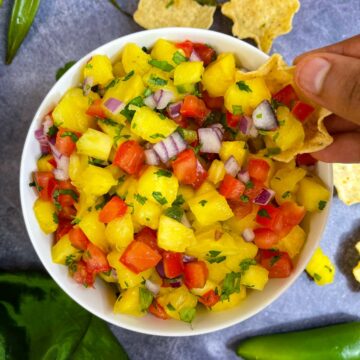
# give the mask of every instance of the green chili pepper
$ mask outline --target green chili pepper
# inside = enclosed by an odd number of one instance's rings
[[[302,331],[287,333],[252,337],[241,342],[237,349],[237,354],[246,360],[345,360],[356,360],[360,359],[360,322],[354,322],[350,323],[342,324],[332,326]]]
[[[32,24],[38,9],[41,0],[15,0],[13,5],[9,28],[8,33],[8,39],[6,59],[6,63],[9,64],[11,63],[18,49],[22,43],[28,32]]]

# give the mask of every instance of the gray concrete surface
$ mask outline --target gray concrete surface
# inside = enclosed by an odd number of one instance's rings
[[[41,263],[33,250],[24,227],[19,203],[18,182],[19,165],[23,142],[31,120],[42,99],[54,83],[56,70],[68,61],[78,59],[93,49],[117,37],[141,30],[131,19],[117,11],[105,0],[46,0],[42,1],[36,20],[12,65],[6,67],[4,63],[7,25],[12,1],[5,0],[0,12],[0,222],[0,269],[21,269],[42,268]],[[250,335],[316,326],[358,318],[360,298],[359,292],[360,288],[351,278],[351,269],[358,260],[353,245],[360,237],[360,205],[346,207],[335,197],[322,243],[324,249],[337,264],[336,283],[323,288],[317,287],[303,274],[291,289],[263,312],[244,322],[230,328],[208,335],[184,338],[165,338],[143,335],[114,327],[111,328],[133,360],[156,360],[160,358],[172,360],[202,359],[213,360],[237,359],[232,349],[238,340]],[[360,0],[316,0],[301,0],[302,8],[295,18],[293,32],[276,40],[272,51],[282,53],[288,61],[304,51],[347,38],[359,32]],[[231,22],[217,13],[213,29],[230,34]],[[134,8],[134,1],[121,1],[130,10]]]

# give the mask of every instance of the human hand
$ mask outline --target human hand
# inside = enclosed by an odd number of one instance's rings
[[[334,113],[325,119],[325,126],[334,139],[333,143],[325,149],[311,154],[320,161],[331,162],[354,163],[360,162],[360,34],[354,37],[341,42],[308,52],[296,58],[294,62],[296,66],[295,81],[304,94],[310,99]]]

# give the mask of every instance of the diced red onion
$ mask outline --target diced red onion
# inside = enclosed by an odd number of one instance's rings
[[[145,160],[146,164],[151,165],[158,165],[160,162],[160,160],[156,152],[152,149],[149,149],[145,150]]]
[[[225,167],[226,173],[227,173],[232,176],[235,177],[240,170],[240,166],[236,160],[233,156],[230,156],[228,160],[225,163]]]
[[[169,279],[168,281],[171,287],[173,288],[177,288],[181,286],[182,284],[182,278],[175,278],[173,279]]]
[[[184,213],[181,219],[181,223],[185,226],[189,228],[191,228],[191,225],[185,213]]]
[[[125,108],[126,104],[123,102],[117,99],[110,97],[112,98],[108,98],[105,102],[104,105],[111,113],[116,114],[117,114]]]
[[[180,101],[169,105],[167,111],[168,109],[168,113],[169,117],[173,119],[179,116],[180,115],[180,111],[182,103],[182,101]]]
[[[163,163],[165,163],[170,159],[186,149],[187,145],[183,138],[181,136],[178,132],[175,132],[169,136],[165,139],[154,145],[153,149],[159,157]]]
[[[275,192],[271,189],[267,189],[263,188],[261,192],[253,201],[255,204],[262,205],[266,205],[271,201],[275,194]]]
[[[163,261],[160,261],[156,266],[156,270],[160,277],[164,279],[166,278],[164,270]]]
[[[256,128],[262,130],[267,130],[265,131],[277,129],[276,128],[278,127],[278,122],[275,114],[273,109],[270,104],[268,100],[264,100],[255,108],[252,115],[252,119]]]
[[[111,271],[111,276],[114,280],[118,281],[118,277],[116,269],[112,268]]]
[[[62,156],[62,155],[58,150],[55,145],[50,142],[49,141],[49,145],[52,153],[55,159],[55,160],[59,160]]]
[[[53,122],[50,116],[48,114],[45,118],[45,119],[43,123],[43,129],[44,135],[46,135],[47,137],[50,128],[53,126]]]
[[[83,86],[83,94],[86,96],[90,93],[91,89],[91,88],[93,85],[93,78],[91,77],[87,77],[84,79]]]
[[[250,130],[249,133],[249,134],[252,138],[256,138],[258,135],[258,131],[254,125],[253,125]]]
[[[253,121],[251,117],[247,116],[243,116],[240,118],[239,125],[239,130],[245,135],[249,135],[251,127],[252,127],[253,123]]]
[[[195,50],[193,50],[189,58],[189,61],[192,62],[197,62],[202,61],[202,60],[198,54]]]
[[[220,138],[218,134],[222,132],[216,128],[199,128],[198,131],[198,136],[200,144],[201,144],[200,151],[204,153],[219,153],[221,148],[221,143],[222,137]]]
[[[188,255],[184,254],[186,255],[183,255],[183,262],[186,263],[197,261],[197,258],[193,256]]]
[[[251,228],[247,228],[243,231],[242,236],[246,242],[251,242],[255,239],[255,235],[253,230]]]
[[[144,99],[144,104],[150,108],[152,109],[156,109],[155,108],[157,104],[154,98],[154,94],[152,94],[150,95]]]
[[[35,131],[35,137],[38,141],[40,145],[41,153],[44,154],[48,154],[50,151],[48,140],[46,134],[44,134],[43,127],[41,127]]]
[[[155,295],[157,295],[158,294],[160,290],[160,286],[157,284],[147,279],[145,282],[145,285],[147,289]]]
[[[57,164],[57,168],[53,171],[54,175],[57,180],[61,180],[64,181],[69,179],[69,157],[63,155],[61,158],[57,159],[55,156],[55,159]]]
[[[244,184],[249,182],[250,180],[250,176],[248,172],[249,171],[243,170],[242,170],[238,173],[237,177],[238,179],[244,183]]]
[[[171,102],[174,97],[174,95],[172,91],[164,90],[160,89],[155,92],[153,96],[156,103],[156,108],[160,110],[163,109],[165,109],[167,105]]]

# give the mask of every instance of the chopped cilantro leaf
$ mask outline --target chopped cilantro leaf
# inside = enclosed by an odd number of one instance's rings
[[[241,91],[250,92],[252,92],[251,88],[247,85],[245,81],[238,81],[236,84]]]
[[[246,189],[250,189],[254,188],[254,185],[252,181],[250,179],[245,185]]]
[[[139,294],[140,308],[142,312],[146,311],[149,307],[151,304],[153,300],[153,294],[146,288],[140,287],[139,290]]]
[[[56,224],[60,223],[59,222],[58,216],[56,212],[54,212],[53,215],[53,222]]]
[[[280,255],[277,255],[273,256],[270,260],[270,265],[271,267],[275,265],[281,258],[281,256]]]
[[[167,200],[164,196],[163,196],[161,192],[156,191],[152,192],[152,194],[153,197],[159,204],[164,205],[169,202]]]
[[[229,300],[229,296],[234,293],[239,293],[240,291],[240,280],[241,274],[238,272],[233,272],[226,274],[226,275],[223,282],[222,290],[220,298],[223,302],[225,299]]]
[[[56,135],[58,131],[58,128],[54,125],[52,125],[49,129],[47,133],[48,136],[51,137]]]
[[[146,203],[147,199],[146,197],[142,196],[139,194],[134,194],[134,196],[135,200],[141,204],[142,205],[144,205]]]
[[[285,124],[285,120],[278,120],[278,122],[279,126],[283,126]]]
[[[281,153],[281,149],[277,147],[273,147],[275,148],[269,148],[268,147],[267,152],[264,156],[266,157],[270,157],[274,155],[277,155]]]
[[[146,88],[143,94],[145,98],[146,97],[147,97],[151,95],[152,93],[151,89],[150,88]]]
[[[176,51],[173,56],[172,60],[173,60],[175,64],[179,65],[182,61],[183,62],[187,61],[187,58],[178,51]]]
[[[242,260],[239,265],[242,273],[246,272],[250,267],[252,265],[256,265],[257,263],[255,259],[248,258],[243,260]]]
[[[126,81],[130,79],[134,74],[134,70],[131,70],[130,72],[126,74],[126,75],[122,81]]]
[[[75,219],[71,221],[71,223],[72,225],[76,225],[80,223],[81,219],[77,218],[73,218]]]
[[[184,204],[185,202],[185,200],[182,195],[177,195],[177,196],[173,203],[171,204],[175,206],[180,206]]]
[[[320,281],[322,278],[319,274],[315,273],[314,272],[313,277],[316,281]]]
[[[173,66],[166,61],[164,61],[152,59],[152,60],[149,61],[149,64],[166,72],[169,72],[173,70],[174,68]]]
[[[179,312],[180,320],[181,320],[188,323],[192,323],[193,319],[194,319],[196,314],[196,310],[195,308],[185,307],[186,308],[182,308]]]
[[[78,137],[75,133],[70,131],[67,131],[63,133],[62,132],[61,137],[70,137],[71,139],[74,143],[78,141],[79,138]]]
[[[164,213],[165,216],[172,218],[180,222],[184,213],[183,209],[177,206],[172,206],[168,208],[167,208]]]
[[[263,208],[264,209],[260,209],[257,214],[261,217],[265,217],[271,219],[271,218],[267,210]]]
[[[164,135],[159,133],[155,133],[155,134],[150,135],[150,138],[154,139],[163,138],[164,140],[165,136]]]
[[[200,203],[199,204],[203,207],[205,206],[208,201],[206,200],[202,200],[198,202]]]
[[[134,105],[138,107],[140,107],[144,106],[144,102],[142,97],[140,96],[138,96],[134,98],[129,102],[128,106],[130,105]]]
[[[240,198],[240,200],[246,203],[249,202],[249,197],[246,195],[241,195]]]
[[[241,105],[233,105],[232,107],[232,111],[233,115],[241,115],[243,114],[243,110]]]
[[[115,79],[114,77],[113,81],[112,79],[110,83],[105,86],[105,90],[109,90],[107,89],[114,87],[120,80],[120,79],[116,77]]]
[[[168,305],[167,303],[167,308],[171,311],[175,311],[175,310],[174,306],[170,303]]]
[[[327,201],[321,201],[323,200],[319,201],[318,208],[319,210],[323,210],[325,207],[327,203]]]
[[[261,119],[262,117],[262,113],[260,113],[256,115],[256,118]]]
[[[165,177],[169,178],[173,176],[172,175],[171,171],[163,169],[160,169],[153,174],[155,174],[159,177]]]
[[[275,99],[271,99],[271,105],[274,110],[276,110],[280,105],[281,107],[282,103]]]
[[[166,9],[170,7],[174,4],[174,0],[172,0],[168,1],[168,2],[165,7],[166,7]]]
[[[282,198],[285,199],[291,196],[291,192],[289,191],[287,191],[282,194]]]
[[[148,81],[151,85],[157,86],[161,86],[166,85],[168,81],[159,77],[157,77],[153,75],[151,75]]]

